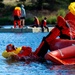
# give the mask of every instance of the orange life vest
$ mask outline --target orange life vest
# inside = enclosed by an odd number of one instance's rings
[[[42,20],[41,26],[46,26],[47,23],[46,20]]]
[[[27,47],[23,46],[20,52],[21,53],[18,53],[19,58],[20,57],[29,56],[31,54],[32,50],[32,48],[31,47]]]
[[[43,26],[46,26],[47,23],[46,20],[43,20]]]
[[[16,16],[21,16],[21,10],[15,9],[17,10],[14,9],[13,15]]]
[[[34,23],[35,25],[39,25],[39,21],[38,18],[35,18]]]

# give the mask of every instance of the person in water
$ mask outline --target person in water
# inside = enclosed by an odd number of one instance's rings
[[[13,53],[15,54],[10,57],[17,56],[19,57],[19,60],[25,56],[29,56],[31,54],[32,50],[32,48],[28,46],[22,46],[20,52],[17,54]],[[17,50],[17,46],[16,48],[13,44],[8,44],[6,47],[6,51],[9,52],[13,52]]]
[[[16,60],[14,59],[21,61],[27,61],[25,60],[30,61],[38,60],[38,58],[36,54],[35,56],[33,51],[32,53],[32,48],[28,46],[22,46],[21,49],[18,54],[16,53],[15,52],[16,52],[17,48],[17,47],[12,44],[8,44],[6,47],[6,51],[9,52],[13,52],[15,53],[13,54],[11,55],[11,59]]]
[[[6,47],[6,51],[9,52],[15,51],[17,47],[16,47],[12,44],[8,44]]]

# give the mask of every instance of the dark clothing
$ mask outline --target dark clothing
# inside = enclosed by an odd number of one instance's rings
[[[14,20],[20,20],[20,17],[18,16],[14,16]]]
[[[42,32],[44,32],[44,28],[46,28],[49,33],[49,29],[47,25],[46,20],[42,20],[41,26],[42,30]]]
[[[37,55],[38,55],[38,56],[43,58],[44,56],[47,52],[49,48],[49,47],[48,43],[44,40],[43,39],[44,43]]]
[[[25,17],[20,17],[20,19],[25,19]]]
[[[41,26],[42,30],[42,32],[44,32],[44,28],[46,28],[49,33],[49,29],[48,26]]]
[[[35,26],[35,24],[31,27],[38,27],[40,26],[36,24]]]

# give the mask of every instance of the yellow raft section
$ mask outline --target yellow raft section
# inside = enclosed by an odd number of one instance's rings
[[[11,52],[7,52],[6,49],[2,54],[2,55],[4,58],[8,58],[12,56],[13,55],[17,54],[21,51],[21,47],[18,47],[17,49]]]

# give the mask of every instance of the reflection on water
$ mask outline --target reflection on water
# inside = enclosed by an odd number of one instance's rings
[[[16,33],[18,34],[12,33],[0,33],[0,52],[1,50],[0,55],[0,75],[74,75],[75,71],[74,73],[75,69],[75,65],[64,65],[66,66],[62,65],[52,65],[48,63],[31,62],[30,63],[24,62],[19,61],[21,62],[19,62],[11,60],[9,60],[9,61],[2,57],[2,55],[1,55],[3,51],[4,51],[7,44],[11,43],[18,47],[23,46],[23,45],[32,47],[32,48],[34,52],[39,45],[44,35],[45,36],[49,33]]]

